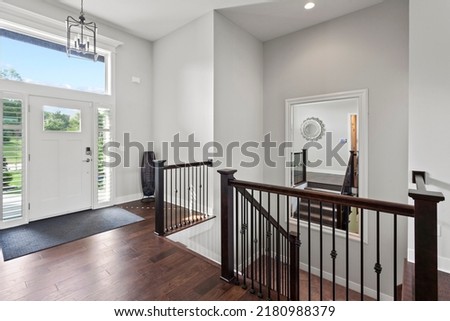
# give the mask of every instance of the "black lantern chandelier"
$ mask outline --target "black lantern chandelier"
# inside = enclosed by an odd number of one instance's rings
[[[68,16],[66,20],[67,36],[67,45],[66,50],[69,57],[73,56],[90,59],[97,60],[98,56],[96,49],[96,44],[97,28],[95,22],[86,22],[86,19],[84,15],[83,4],[83,0],[81,0],[81,9],[79,18],[77,20],[71,16]]]

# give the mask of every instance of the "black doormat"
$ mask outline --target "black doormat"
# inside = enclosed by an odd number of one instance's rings
[[[126,225],[144,220],[143,218],[118,207],[110,207],[96,210],[89,210],[37,221],[25,225],[4,230],[0,230],[0,246],[3,252],[3,257],[5,261],[69,242],[103,232],[121,227]]]

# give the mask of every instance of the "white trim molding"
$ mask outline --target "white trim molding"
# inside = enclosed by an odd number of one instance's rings
[[[445,257],[441,256],[438,256],[438,270],[446,273],[450,273],[450,258]],[[408,262],[414,263],[415,261],[415,250],[410,248],[408,250],[408,254],[407,256]]]

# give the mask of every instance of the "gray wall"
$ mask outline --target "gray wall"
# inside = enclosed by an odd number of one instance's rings
[[[429,190],[442,192],[446,198],[446,202],[440,203],[438,208],[440,233],[438,240],[439,250],[439,269],[450,272],[450,172],[449,124],[450,116],[449,108],[450,96],[450,2],[446,0],[436,0],[430,1],[410,0],[410,95],[409,124],[409,170],[425,170],[429,175]],[[413,225],[410,223],[409,236],[409,259],[414,260]]]
[[[213,13],[209,13],[160,39],[154,43],[154,98],[153,102],[154,108],[154,120],[152,124],[154,129],[154,135],[156,143],[157,158],[165,157],[170,165],[174,162],[172,150],[170,148],[168,157],[162,156],[161,142],[173,142],[175,135],[179,133],[181,140],[186,141],[189,134],[195,134],[195,139],[203,145],[213,140],[213,60]],[[188,162],[187,150],[183,150],[179,160],[174,161]],[[197,162],[203,160],[201,148],[197,148],[195,156]]]
[[[369,142],[368,194],[370,198],[407,202],[408,135],[408,0],[386,1],[386,2],[334,20],[264,43],[264,133],[271,132],[274,139],[280,142],[284,140],[285,132],[285,99],[313,95],[368,88],[369,92]],[[279,166],[272,168],[266,167],[264,171],[264,180],[269,183],[284,184],[284,170],[280,159]],[[391,295],[392,270],[386,268],[383,272],[383,292]],[[383,248],[391,248],[392,235],[389,222],[385,224],[382,240]],[[373,255],[374,237],[373,229],[374,225],[372,219],[369,223],[369,239],[367,255]],[[384,264],[390,264],[392,254],[390,250],[382,252]],[[402,221],[399,236],[400,241],[406,238],[406,229]],[[399,242],[400,257],[406,256],[406,244]],[[366,276],[374,275],[372,265],[367,263]],[[368,286],[374,288],[373,280],[368,280]],[[356,272],[352,281],[359,283]]]
[[[238,142],[241,147],[243,143],[250,141],[260,142],[262,135],[262,86],[263,56],[262,43],[245,31],[218,13],[214,13],[214,93],[213,122],[214,142],[220,143],[225,152],[231,142]],[[190,248],[216,261],[220,261],[220,179],[216,172],[219,168],[232,167],[238,170],[236,177],[240,179],[258,181],[262,181],[263,167],[259,165],[251,168],[245,168],[241,166],[241,161],[250,161],[236,148],[229,159],[224,155],[220,157],[214,157],[214,160],[222,162],[221,166],[211,169],[214,177],[214,213],[217,218],[201,225],[179,232],[169,238],[181,242]],[[206,124],[205,115],[198,114],[197,116]],[[252,149],[251,151],[260,155],[260,149]],[[188,25],[184,29],[192,27]]]

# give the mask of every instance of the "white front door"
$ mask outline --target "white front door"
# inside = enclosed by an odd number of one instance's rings
[[[29,181],[30,221],[79,211],[92,208],[92,179],[93,169],[92,154],[93,150],[92,121],[93,114],[91,103],[66,100],[35,96],[30,98],[29,131],[29,164],[30,172]]]

